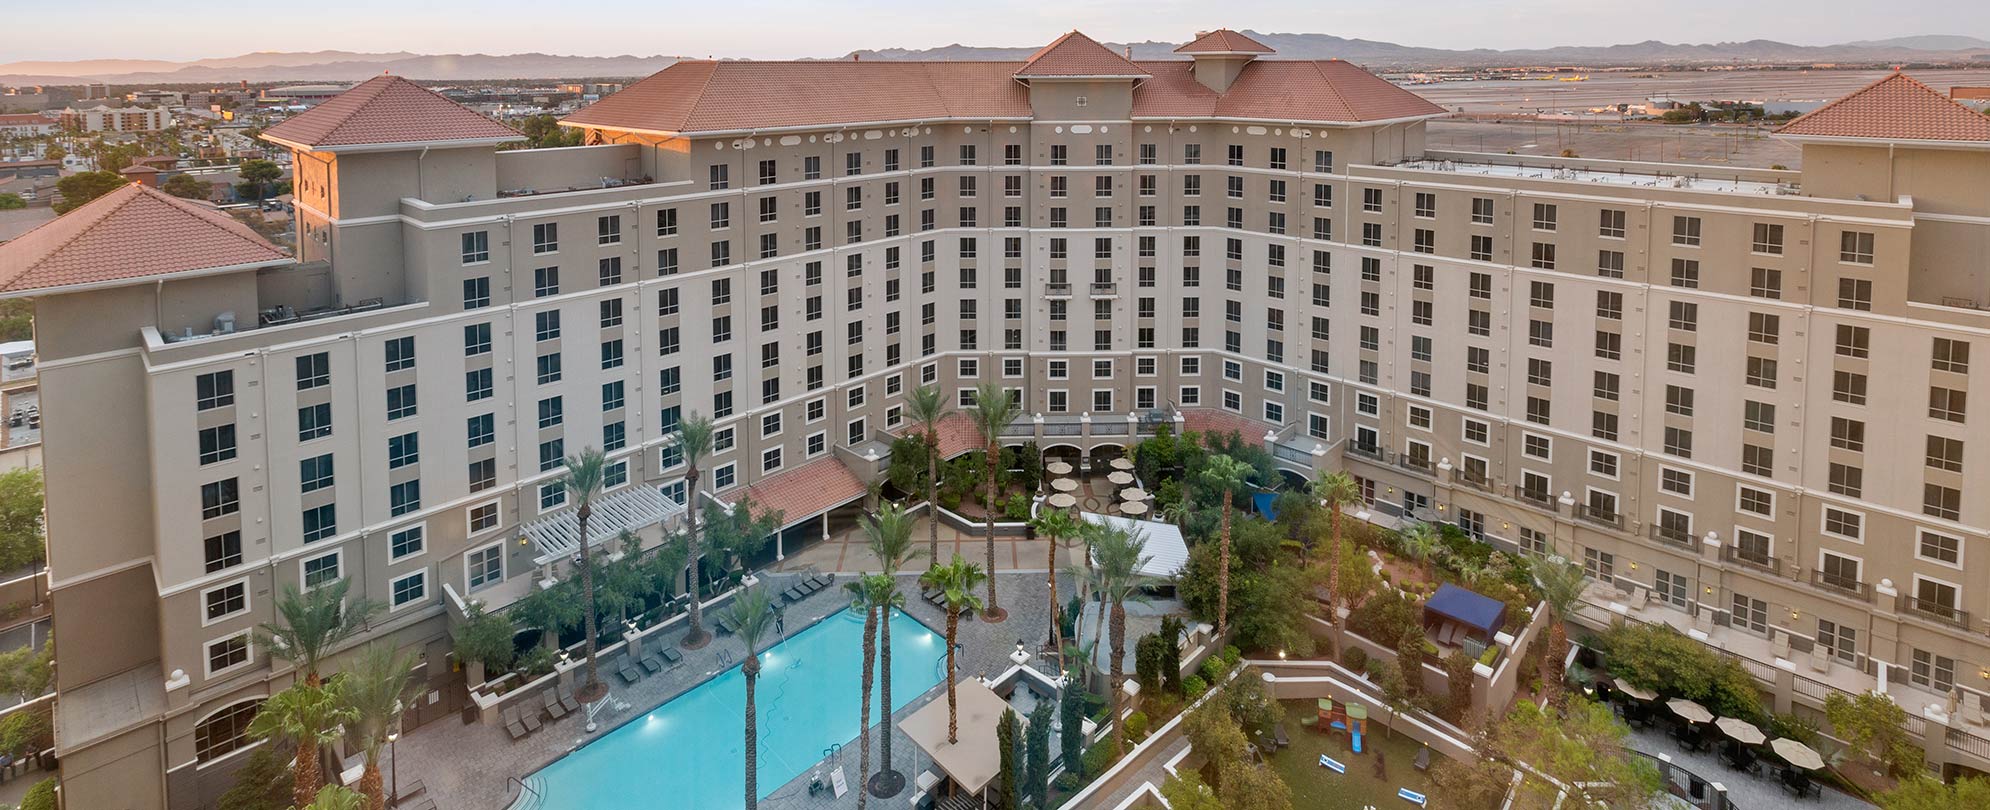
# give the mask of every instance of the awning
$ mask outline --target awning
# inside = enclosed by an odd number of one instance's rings
[[[818,516],[831,509],[862,498],[866,492],[866,485],[835,456],[831,455],[764,479],[740,492],[720,499],[730,506],[735,505],[743,498],[749,499],[760,509],[778,511],[782,516],[782,529]]]
[[[1278,516],[1274,506],[1278,493],[1272,492],[1259,492],[1252,495],[1253,508],[1267,519],[1276,520]]]
[[[1448,583],[1441,586],[1425,605],[1426,613],[1436,615],[1479,631],[1488,639],[1504,626],[1505,603]]]
[[[588,528],[590,548],[598,548],[624,530],[635,531],[660,523],[683,512],[685,507],[666,496],[657,487],[635,486],[597,498],[594,502]],[[541,565],[567,558],[577,553],[579,532],[577,510],[570,508],[526,525],[520,530],[522,535],[531,539],[539,553],[534,564]]]
[[[986,444],[971,416],[964,412],[956,411],[942,417],[936,425],[939,438],[939,451],[942,459],[950,459],[968,452],[985,449]],[[909,421],[894,433],[899,436],[924,435],[925,431],[920,424]]]
[[[955,782],[970,794],[980,794],[998,773],[1000,766],[1000,746],[997,739],[997,726],[1002,714],[1011,707],[978,679],[968,676],[957,682],[955,687],[959,718],[957,743],[948,742],[949,709],[944,697],[934,699],[899,723],[899,728]]]
[[[1172,579],[1182,571],[1188,561],[1188,552],[1185,540],[1179,528],[1170,523],[1126,518],[1087,512],[1082,512],[1081,517],[1091,523],[1112,526],[1133,533],[1144,542],[1142,555],[1144,559],[1140,574],[1165,579]]]

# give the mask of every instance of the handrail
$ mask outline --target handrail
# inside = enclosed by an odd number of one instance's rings
[[[517,783],[521,789],[519,796],[522,798],[525,792],[529,792],[543,803],[545,799],[544,795],[532,788],[521,778],[516,776],[508,775],[505,787],[508,794],[511,783]]]

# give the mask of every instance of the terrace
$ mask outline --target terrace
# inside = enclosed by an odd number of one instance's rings
[[[1681,165],[1622,163],[1613,170],[1557,163],[1545,166],[1448,159],[1419,159],[1393,164],[1399,168],[1513,179],[1533,179],[1618,186],[1750,194],[1769,196],[1800,194],[1800,188],[1794,179],[1773,179],[1749,176],[1747,170],[1723,170],[1719,168]],[[1583,161],[1566,161],[1577,165]]]

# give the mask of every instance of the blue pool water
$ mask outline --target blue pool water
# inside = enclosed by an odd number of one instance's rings
[[[612,731],[537,772],[526,780],[538,794],[536,805],[579,810],[644,807],[726,810],[744,807],[744,677],[740,666],[729,670]],[[842,610],[761,653],[762,670],[755,689],[758,715],[758,789],[762,798],[813,767],[832,745],[854,744],[860,720],[863,616]],[[941,682],[944,639],[901,612],[891,620],[894,711]],[[873,694],[872,724],[881,723],[880,697]],[[846,773],[852,790],[861,789],[862,775]]]

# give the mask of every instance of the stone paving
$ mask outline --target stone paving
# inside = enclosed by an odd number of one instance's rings
[[[602,659],[603,678],[611,684],[611,704],[628,703],[627,710],[607,710],[600,717],[597,735],[586,735],[580,712],[573,713],[514,743],[500,725],[463,725],[445,718],[413,731],[400,740],[393,753],[402,761],[388,764],[404,786],[419,778],[440,810],[503,810],[520,794],[509,777],[525,777],[622,722],[641,715],[727,669],[744,654],[743,644],[734,635],[723,635],[699,651],[685,651],[683,664],[626,686],[613,674],[619,653]],[[964,619],[959,626],[958,677],[995,676],[1007,670],[1018,638],[1033,652],[1049,633],[1047,579],[1039,572],[998,574],[998,590],[1009,619],[999,624]],[[837,766],[843,767],[853,789],[841,798],[807,795],[810,773],[804,772],[759,803],[770,810],[855,808],[861,777],[856,773],[860,749],[853,740],[819,766],[825,776]],[[873,803],[881,808],[907,802],[913,792],[908,783],[921,771],[934,766],[896,727],[897,722],[944,693],[938,685],[907,704],[893,719],[894,757],[909,786],[898,797]],[[828,588],[786,609],[786,626],[794,633],[847,606],[842,589]],[[908,594],[906,612],[936,633],[945,634],[945,613],[917,597],[916,573],[901,574],[901,586]],[[679,624],[644,639],[646,644],[675,643],[683,632]],[[799,574],[763,574],[769,586],[785,590]],[[557,797],[543,797],[541,807],[562,807]],[[1060,577],[1061,594],[1071,594],[1072,583]]]
[[[879,571],[875,556],[868,551],[865,534],[861,529],[853,527],[832,533],[829,539],[815,542],[805,548],[791,553],[768,568],[774,571],[797,571],[810,569],[839,572]],[[995,541],[997,571],[1044,571],[1048,554],[1048,541],[998,536]],[[986,538],[980,531],[962,532],[942,522],[939,534],[940,555],[943,563],[957,553],[971,562],[986,566]],[[912,535],[921,557],[912,567],[923,569],[926,564],[923,559],[929,543],[926,519],[918,518]],[[1059,551],[1059,569],[1084,564],[1074,542],[1067,540]]]
[[[1655,728],[1634,728],[1629,741],[1631,748],[1654,756],[1662,754],[1670,758],[1671,762],[1705,780],[1718,783],[1727,788],[1730,801],[1739,810],[1762,810],[1797,807],[1814,807],[1823,810],[1871,810],[1874,806],[1824,785],[1819,798],[1798,801],[1776,781],[1770,765],[1765,763],[1762,776],[1754,776],[1734,769],[1721,762],[1716,754],[1684,751],[1664,732]]]

